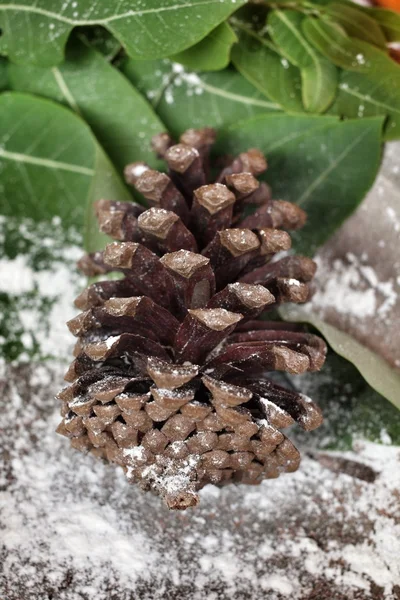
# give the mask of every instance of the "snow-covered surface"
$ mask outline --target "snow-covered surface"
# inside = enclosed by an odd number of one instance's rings
[[[400,449],[360,441],[352,452],[309,455],[296,473],[263,483],[260,487],[230,486],[221,490],[210,485],[202,491],[200,506],[184,513],[168,512],[159,499],[128,485],[121,471],[71,449],[67,441],[53,432],[60,417],[53,395],[62,382],[61,366],[48,365],[8,367],[3,380],[0,444],[4,462],[0,468],[0,527],[2,531],[0,559],[0,597],[9,600],[40,600],[51,598],[59,600],[164,599],[270,599],[398,599],[400,586]],[[361,463],[362,467],[340,460],[340,456]]]
[[[79,239],[72,235],[65,241],[58,221],[48,231],[24,222],[14,231],[2,218],[0,222],[0,244],[13,248],[16,240],[18,253],[0,259],[0,295],[10,300],[0,326],[16,344],[14,364],[0,363],[0,600],[260,600],[399,600],[400,592],[400,449],[389,445],[392,439],[382,428],[382,446],[360,440],[346,453],[324,453],[305,447],[299,472],[265,482],[259,487],[231,486],[221,489],[211,486],[202,489],[200,506],[182,513],[169,512],[160,500],[128,484],[121,471],[70,448],[68,441],[54,432],[59,420],[59,407],[54,398],[70,359],[73,339],[64,323],[76,314],[72,302],[84,282],[72,266],[81,253]],[[385,159],[386,166],[369,197],[353,218],[352,235],[338,232],[336,250],[332,245],[320,254],[319,285],[312,306],[329,319],[334,309],[343,319],[344,327],[367,333],[371,322],[385,341],[393,330],[393,316],[398,308],[398,264],[388,259],[398,238],[400,216],[389,201],[398,177],[398,159],[390,148]],[[376,205],[383,225],[365,233],[363,216]],[[303,392],[314,396],[311,378],[298,382]],[[0,332],[0,350],[8,342]],[[370,243],[368,252],[363,246],[364,236]],[[344,242],[351,236],[351,253]],[[38,362],[49,355],[52,361]]]
[[[184,513],[169,513],[158,498],[145,494],[127,483],[121,471],[71,449],[67,440],[54,433],[60,417],[54,395],[61,386],[73,340],[63,323],[75,313],[71,304],[80,282],[71,265],[80,252],[75,245],[59,252],[49,240],[50,253],[58,256],[51,264],[32,265],[32,254],[3,261],[2,289],[13,298],[36,291],[52,299],[50,312],[43,315],[36,304],[26,304],[24,320],[30,323],[40,347],[56,359],[47,363],[29,362],[30,338],[25,339],[26,350],[13,365],[1,364],[0,393],[0,598],[6,600],[232,600],[285,600],[343,600],[396,600],[400,593],[400,448],[358,442],[352,452],[331,455],[307,452],[298,473],[265,482],[260,487],[230,486],[223,489],[207,486],[201,493],[201,505]],[[363,466],[340,460],[342,456]]]
[[[73,300],[85,284],[85,278],[77,272],[76,262],[83,254],[80,237],[72,232],[64,233],[59,218],[54,218],[51,224],[36,224],[29,220],[15,222],[0,216],[0,359],[3,354],[10,358],[9,354],[20,362],[28,362],[34,358],[50,357],[64,359],[70,354],[73,338],[64,324],[78,312],[73,305]],[[20,345],[17,350],[11,352],[7,344]],[[11,256],[7,256],[7,250],[11,250]]]

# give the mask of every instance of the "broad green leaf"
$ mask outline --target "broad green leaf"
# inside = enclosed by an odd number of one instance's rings
[[[181,65],[167,61],[139,61],[127,60],[122,66],[122,71],[139,90],[149,99],[160,118],[172,134],[179,135],[184,129],[192,127],[212,126],[217,127],[220,131],[239,120],[261,113],[280,110],[276,104],[268,100],[240,75],[237,71],[230,69],[216,72],[198,74],[186,71]]]
[[[379,69],[381,64],[391,60],[386,53],[367,43],[357,39],[349,37],[340,26],[332,22],[310,17],[305,17],[302,23],[302,29],[308,41],[329,60],[343,69],[362,72],[368,72],[372,70]]]
[[[311,432],[293,431],[295,440],[303,443],[308,447],[323,449],[351,449],[354,442],[360,439],[366,439],[380,443],[400,445],[400,412],[381,395],[370,387],[360,373],[351,363],[332,351],[329,351],[325,365],[320,372],[298,376],[290,376],[290,383],[299,391],[306,394],[315,400],[322,409],[324,417],[324,423],[316,430]]]
[[[12,3],[0,2],[0,27],[3,32],[0,42],[0,53],[7,53],[12,61],[19,63],[29,63],[44,66],[54,66],[62,61],[66,42],[73,28],[79,26],[103,26],[117,38],[130,56],[139,59],[152,59],[167,56],[181,51],[197,43],[243,4],[246,0],[162,0],[143,0],[139,3],[132,3],[132,0],[121,0],[117,3],[101,1],[83,0],[62,3],[58,0],[37,0],[33,3],[26,0],[16,0]]]
[[[139,160],[147,161],[153,166],[158,166],[150,147],[150,140],[153,135],[165,130],[165,126],[156,115],[150,105],[135,89],[128,80],[101,55],[78,40],[68,45],[66,61],[56,67],[44,68],[27,65],[9,65],[9,75],[12,88],[19,91],[23,91],[47,97],[66,105],[83,117],[90,126],[108,155],[121,171],[127,163]]]
[[[301,96],[301,82],[299,70],[288,62],[285,58],[281,58],[269,43],[256,33],[236,23],[238,28],[239,42],[232,50],[232,61],[237,69],[242,75],[268,98],[274,101],[280,108],[290,112],[304,112]]]
[[[400,70],[393,62],[393,67],[389,65],[377,72],[364,74],[346,71],[342,71],[339,92],[335,106],[338,114],[351,118],[356,117],[360,118],[381,115],[389,116],[385,128],[384,139],[387,140],[400,138]]]
[[[360,39],[380,47],[385,48],[386,44],[386,40],[381,28],[376,20],[357,7],[357,5],[349,6],[345,4],[337,2],[332,2],[327,5],[325,9],[326,13],[340,24],[350,36]]]
[[[230,54],[232,46],[237,39],[235,33],[226,22],[222,23],[206,37],[201,41],[190,48],[171,57],[171,60],[182,64],[188,68],[197,71],[212,71],[224,69],[230,63]]]
[[[383,30],[387,40],[390,42],[396,42],[400,41],[400,14],[386,9],[373,8],[369,8],[368,11],[373,17],[380,25]]]
[[[33,218],[37,222],[50,220],[55,216],[60,217],[65,227],[73,226],[82,231],[87,211],[92,212],[92,203],[104,196],[128,201],[131,197],[87,125],[71,111],[50,101],[19,93],[9,92],[0,95],[0,167],[2,174],[2,184],[0,190],[0,213],[8,216]],[[88,244],[88,250],[94,249],[93,244]]]
[[[267,155],[269,167],[264,178],[271,184],[274,196],[297,203],[308,213],[307,225],[294,237],[296,248],[302,252],[313,254],[316,248],[329,238],[345,219],[351,214],[362,199],[374,180],[380,163],[382,118],[373,118],[340,122],[337,118],[328,116],[284,115],[261,115],[230,127],[220,142],[220,151],[237,153],[251,147],[258,147]]]
[[[400,375],[399,371],[392,368],[381,358],[365,346],[361,344],[349,335],[326,323],[314,314],[308,312],[306,307],[292,305],[288,305],[279,310],[286,321],[287,320],[298,322],[306,322],[311,324],[319,330],[336,353],[352,362],[369,384],[374,389],[400,409]]]
[[[281,52],[290,62],[301,70],[302,94],[302,101],[305,109],[309,112],[321,113],[325,111],[333,101],[337,90],[338,77],[336,67],[322,56],[307,40],[302,33],[301,24],[304,18],[300,13],[293,10],[275,10],[270,13],[268,20],[268,31]]]

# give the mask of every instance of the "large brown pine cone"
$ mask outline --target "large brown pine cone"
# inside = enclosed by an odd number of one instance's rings
[[[264,156],[256,149],[241,154],[222,170],[214,183],[209,184],[209,151],[216,135],[212,129],[186,131],[176,146],[167,134],[156,136],[152,143],[158,155],[167,161],[169,175],[154,171],[141,162],[126,167],[126,182],[133,184],[153,208],[147,210],[138,204],[105,200],[98,201],[96,209],[101,230],[116,239],[102,251],[82,258],[80,268],[90,276],[117,271],[123,278],[92,283],[77,299],[75,304],[83,312],[67,324],[77,339],[75,358],[65,378],[71,385],[60,392],[63,419],[57,431],[69,437],[74,447],[123,466],[127,479],[161,495],[170,508],[183,509],[198,502],[197,491],[209,482],[220,485],[230,482],[255,483],[298,469],[300,453],[280,430],[295,422],[308,431],[320,425],[322,418],[318,407],[306,396],[283,388],[266,377],[268,371],[284,371],[295,374],[321,369],[327,348],[319,337],[301,332],[287,324],[256,319],[282,302],[305,302],[309,294],[308,284],[315,272],[315,263],[308,258],[289,255],[279,258],[276,254],[290,249],[291,241],[285,230],[301,228],[306,218],[302,210],[291,203],[271,199],[269,187],[255,178],[267,168]]]

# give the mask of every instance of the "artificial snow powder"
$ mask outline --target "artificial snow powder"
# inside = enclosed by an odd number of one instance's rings
[[[344,473],[330,471],[314,460],[305,457],[298,473],[265,482],[258,487],[230,486],[221,490],[210,485],[200,492],[201,506],[184,514],[170,513],[158,499],[127,483],[121,471],[71,449],[67,441],[54,433],[58,418],[58,408],[52,398],[61,381],[60,367],[45,365],[37,367],[13,367],[8,374],[9,408],[1,417],[3,446],[9,458],[1,470],[0,524],[2,535],[0,590],[7,600],[55,598],[59,600],[130,598],[152,600],[169,597],[198,599],[259,598],[260,590],[270,599],[304,599],[318,584],[322,591],[316,598],[340,598],[323,594],[324,589],[340,590],[348,598],[377,598],[395,600],[400,578],[400,514],[399,510],[400,456],[398,448],[359,442],[356,452],[340,453],[345,457],[371,466],[379,474],[374,483],[357,480]]]
[[[259,487],[231,486],[221,489],[209,485],[200,492],[201,505],[184,513],[172,513],[156,498],[127,483],[121,470],[70,448],[68,441],[54,432],[59,420],[59,407],[54,395],[62,385],[62,373],[67,369],[73,340],[64,323],[76,313],[71,301],[83,283],[71,265],[80,254],[78,247],[68,246],[50,265],[34,269],[27,255],[2,261],[2,289],[11,294],[29,294],[33,289],[53,300],[45,322],[35,308],[25,307],[21,320],[34,328],[39,345],[56,360],[41,363],[1,365],[0,386],[2,407],[0,417],[0,598],[7,600],[147,600],[169,599],[214,600],[259,600],[352,599],[395,600],[400,594],[400,510],[400,449],[360,442],[355,451],[338,455],[371,466],[378,475],[373,483],[363,481],[338,470],[330,470],[318,461],[318,453],[303,459],[299,472],[262,483]]]
[[[376,315],[378,319],[385,320],[398,299],[398,283],[395,278],[385,281],[381,281],[373,268],[366,263],[363,259],[348,252],[345,261],[336,259],[331,266],[327,264],[317,256],[318,273],[324,274],[329,273],[328,277],[318,287],[310,302],[307,306],[308,310],[316,309],[319,315],[324,316],[326,310],[333,308],[340,313],[361,322],[364,318]]]

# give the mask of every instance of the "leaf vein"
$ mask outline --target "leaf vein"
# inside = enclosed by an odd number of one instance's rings
[[[51,69],[53,75],[60,90],[63,95],[72,109],[81,116],[81,112],[77,103],[66,82],[61,72],[56,66]]]
[[[52,169],[63,170],[77,173],[88,176],[94,176],[94,170],[79,165],[56,161],[39,157],[30,156],[20,153],[7,151],[3,148],[0,148],[0,157],[20,163],[25,163],[48,168]]]
[[[400,113],[400,109],[398,109],[383,102],[376,100],[369,95],[367,96],[360,93],[349,87],[341,87],[341,91],[342,91],[358,98],[364,101],[386,109],[392,112]]]
[[[109,17],[96,19],[75,19],[64,16],[58,13],[41,8],[27,5],[7,4],[0,6],[0,10],[6,11],[11,10],[39,14],[46,17],[60,21],[72,26],[79,25],[79,26],[86,25],[107,24],[121,19],[149,14],[156,14],[160,12],[166,12],[188,8],[194,8],[201,6],[215,4],[219,4],[218,0],[204,0],[194,3],[190,2],[183,4],[139,10],[130,10],[120,15],[113,15]]]
[[[348,147],[344,149],[338,157],[323,171],[320,174],[308,187],[303,193],[298,200],[297,203],[300,206],[311,194],[329,175],[340,163],[352,150],[365,136],[371,129],[367,129],[357,136],[353,141]]]

